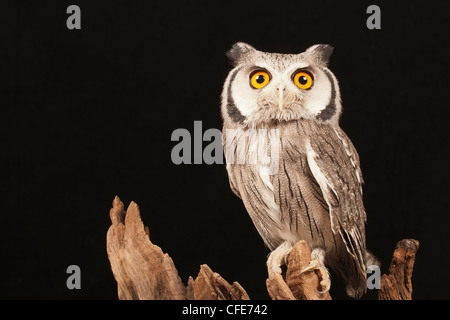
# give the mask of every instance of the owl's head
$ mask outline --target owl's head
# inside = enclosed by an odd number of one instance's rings
[[[338,82],[335,76],[327,67],[333,48],[328,45],[318,44],[309,48],[304,52],[297,54],[290,54],[268,53],[260,51],[245,43],[238,42],[226,53],[234,66],[227,77],[222,94],[222,112],[224,119],[245,127],[256,127],[269,125],[301,119],[309,119],[324,123],[337,123],[342,110]]]

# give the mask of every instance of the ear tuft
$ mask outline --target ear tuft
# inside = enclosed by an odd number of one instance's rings
[[[312,46],[306,50],[306,52],[313,56],[316,61],[320,64],[327,66],[329,62],[329,60],[332,54],[334,49],[332,46],[325,44],[319,44]]]
[[[248,57],[256,51],[257,50],[250,45],[246,43],[242,42],[238,42],[234,44],[230,50],[226,52],[226,55],[234,65],[236,65],[240,63],[240,62]]]

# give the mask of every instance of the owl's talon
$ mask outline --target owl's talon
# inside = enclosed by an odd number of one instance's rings
[[[331,282],[328,270],[320,260],[319,258],[313,258],[310,262],[310,264],[302,270],[299,274],[299,276],[304,273],[307,272],[316,272],[320,280],[319,284],[320,284],[322,290],[318,292],[322,294],[329,291],[331,286]]]
[[[325,267],[320,267],[316,270],[321,274],[318,275],[320,279],[323,279],[320,282],[320,284],[323,289],[322,291],[319,291],[319,293],[323,294],[329,291],[331,287],[331,282],[328,271]]]
[[[267,263],[268,273],[269,277],[272,277],[277,274],[281,274],[282,273],[281,266],[286,264],[286,260],[288,255],[292,248],[292,246],[289,242],[285,242],[282,244],[273,251],[270,254],[268,258]]]

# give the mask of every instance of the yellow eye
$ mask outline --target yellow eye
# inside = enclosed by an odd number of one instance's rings
[[[313,84],[313,80],[312,76],[308,73],[304,71],[300,71],[296,73],[295,72],[293,79],[294,83],[300,88],[305,90],[311,88]]]
[[[257,71],[253,73],[252,73],[250,77],[250,83],[252,87],[256,89],[260,89],[267,85],[269,83],[270,79],[270,75],[265,71]]]

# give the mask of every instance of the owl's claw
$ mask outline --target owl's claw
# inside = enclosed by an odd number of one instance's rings
[[[318,293],[324,294],[330,290],[331,284],[329,273],[327,269],[324,264],[324,253],[322,249],[316,249],[311,252],[311,260],[308,266],[305,267],[299,274],[299,276],[304,273],[309,272],[316,272],[320,280],[320,285],[322,290]],[[281,266],[286,265],[286,261],[289,254],[292,248],[292,244],[285,242],[271,252],[268,258],[267,263],[269,277],[272,277],[278,274],[282,274]]]
[[[310,262],[310,264],[302,270],[299,274],[299,276],[304,273],[307,272],[316,272],[320,280],[320,285],[322,289],[322,290],[318,292],[322,294],[329,291],[331,286],[331,282],[328,270],[320,260],[319,258],[313,258]]]
[[[270,254],[267,261],[267,265],[269,277],[272,277],[277,274],[281,274],[282,273],[281,266],[286,264],[286,260],[288,255],[292,248],[292,246],[289,242],[285,242],[282,244],[273,251]]]

